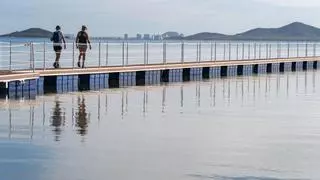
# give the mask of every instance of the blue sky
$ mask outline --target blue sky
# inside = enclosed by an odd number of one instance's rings
[[[257,27],[278,27],[292,22],[297,21],[320,27],[320,1],[316,0],[211,0],[76,0],[56,0],[52,1],[44,0],[1,0],[0,13],[1,18],[0,25],[0,34],[21,30],[32,27],[38,27],[50,30],[53,30],[56,24],[60,24],[65,33],[76,33],[80,28],[82,24],[87,25],[91,34],[97,36],[122,36],[125,32],[134,37],[136,33],[162,33],[168,31],[177,31],[187,35],[199,32],[217,32],[229,34],[246,31],[246,30]]]

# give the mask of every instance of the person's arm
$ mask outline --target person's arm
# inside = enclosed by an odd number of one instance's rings
[[[90,40],[88,33],[86,33],[87,35],[87,40],[89,45],[90,51],[92,48]]]
[[[66,43],[65,38],[63,34],[64,33],[61,33],[63,42],[64,44],[64,49],[66,49]]]
[[[79,40],[79,32],[76,37],[76,48],[80,47],[78,46]]]

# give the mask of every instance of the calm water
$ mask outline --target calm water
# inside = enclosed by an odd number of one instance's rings
[[[9,180],[86,180],[90,179],[101,180],[107,179],[118,180],[190,180],[215,179],[232,180],[255,179],[320,179],[320,111],[320,72],[309,71],[290,74],[226,79],[214,79],[207,82],[197,82],[149,87],[134,87],[126,89],[106,90],[95,92],[76,93],[38,97],[36,101],[0,101],[0,179]]]

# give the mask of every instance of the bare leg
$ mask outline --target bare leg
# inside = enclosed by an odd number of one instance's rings
[[[83,51],[80,51],[78,59],[78,67],[82,66],[81,65],[81,56],[83,55],[82,52]]]
[[[55,68],[59,68],[59,63],[61,52],[62,51],[59,52],[58,50],[56,53],[56,57],[54,65]]]
[[[83,55],[82,68],[84,68],[85,59],[86,57],[86,53],[84,51]]]
[[[61,52],[56,52],[56,58],[55,62],[58,63],[59,63]]]

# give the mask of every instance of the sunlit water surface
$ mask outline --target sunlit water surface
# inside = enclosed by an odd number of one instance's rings
[[[267,75],[255,77],[244,77],[224,79],[214,79],[204,82],[197,82],[174,84],[166,86],[139,87],[57,95],[46,95],[33,100],[8,101],[2,100],[0,106],[0,179],[9,180],[90,180],[103,180],[107,179],[118,180],[180,180],[215,179],[237,180],[252,179],[320,179],[320,73],[315,71],[276,75]]]

